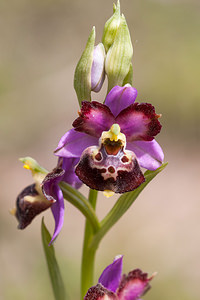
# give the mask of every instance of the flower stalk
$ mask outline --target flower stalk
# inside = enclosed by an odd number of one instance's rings
[[[90,245],[94,235],[91,224],[88,219],[86,219],[85,224],[85,229],[83,246],[82,255],[81,276],[81,300],[83,299],[89,287],[93,285],[94,269],[95,257],[97,248],[96,246],[92,247],[90,247]],[[90,189],[88,201],[94,210],[95,210],[97,201],[98,191]]]
[[[98,231],[100,227],[100,224],[98,219],[95,213],[95,211],[92,204],[78,191],[65,182],[61,182],[60,185],[64,198],[74,206],[85,216],[86,220],[90,223],[91,229],[94,233]]]

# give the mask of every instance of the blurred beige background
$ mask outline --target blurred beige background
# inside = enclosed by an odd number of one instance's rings
[[[137,267],[151,273],[158,270],[158,274],[152,283],[153,288],[144,298],[151,300],[200,300],[199,282],[200,278],[200,235],[199,231],[200,201],[199,191],[200,183],[199,167],[200,163],[199,151],[200,119],[200,2],[193,0],[121,0],[121,10],[125,14],[131,34],[134,47],[134,85],[138,90],[138,101],[150,101],[162,115],[163,129],[158,139],[165,152],[165,161],[169,162],[168,167],[148,186],[128,212],[106,236],[98,250],[96,264],[96,280],[105,266],[111,262],[115,255],[124,253],[124,272]],[[104,22],[111,16],[113,0],[73,0],[24,0],[12,1],[0,0],[0,133],[1,139],[0,148],[1,184],[0,191],[0,300],[53,299],[40,237],[41,215],[24,231],[17,231],[17,222],[8,212],[14,205],[17,194],[32,181],[30,173],[23,168],[17,158],[30,155],[50,171],[57,162],[52,153],[60,138],[71,126],[72,121],[77,115],[78,106],[73,88],[73,72],[83,49],[92,26],[96,26],[98,43],[101,39]],[[79,299],[79,272],[84,219],[70,204],[66,203],[65,225],[55,244],[59,264],[71,299]],[[116,198],[106,199],[100,196],[98,204],[98,213],[101,218],[114,203]],[[49,229],[53,232],[53,219],[49,211],[44,213]],[[101,95],[93,95],[93,99],[101,99]],[[87,195],[87,188],[82,189]]]

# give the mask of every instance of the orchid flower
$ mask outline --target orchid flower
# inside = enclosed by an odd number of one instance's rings
[[[111,191],[115,193],[122,193],[134,190],[145,180],[142,172],[141,167],[151,170],[154,170],[161,166],[164,158],[163,152],[161,148],[154,138],[161,130],[161,126],[158,118],[161,116],[156,114],[153,105],[146,103],[134,103],[137,96],[137,90],[129,85],[125,85],[124,87],[116,86],[111,90],[107,96],[104,104],[94,101],[91,102],[83,101],[79,116],[73,123],[74,129],[69,130],[61,139],[55,152],[56,156],[68,158],[76,158],[79,162],[75,169],[76,174],[80,180],[91,188],[102,191]]]
[[[50,244],[53,242],[59,233],[63,225],[64,217],[64,200],[62,191],[58,184],[63,181],[69,184],[73,187],[77,189],[83,184],[76,175],[74,171],[74,166],[78,163],[78,159],[74,158],[59,158],[57,166],[53,171],[47,174],[47,171],[43,168],[33,159],[29,157],[25,157],[27,158],[20,159],[24,164],[25,169],[31,170],[35,183],[28,186],[18,195],[16,202],[16,207],[10,212],[15,215],[19,223],[18,228],[23,229],[27,227],[37,215],[49,208],[51,208],[55,221],[55,226],[54,233],[51,240]]]
[[[77,189],[84,183],[93,189],[104,191],[105,195],[109,196],[115,193],[122,193],[134,190],[145,180],[141,167],[151,170],[157,169],[162,163],[164,156],[161,148],[153,137],[160,132],[161,126],[158,120],[160,115],[157,115],[153,106],[147,103],[134,103],[137,96],[137,90],[129,85],[122,87],[117,86],[113,88],[107,96],[104,104],[94,101],[93,102],[83,101],[79,116],[73,123],[74,129],[69,130],[61,139],[55,152],[59,158],[57,167],[50,173],[45,178],[42,185],[42,189],[45,197],[53,203],[51,208],[55,221],[55,228],[52,240],[53,241],[59,233],[62,227],[64,218],[64,201],[62,192],[59,186],[59,182],[63,181],[68,183]]]
[[[122,272],[123,256],[119,255],[114,259],[113,263],[106,267],[102,273],[98,281],[98,284],[90,288],[84,298],[84,300],[141,300],[140,297],[144,295],[150,288],[149,281],[152,280],[153,276],[149,278],[147,273],[143,273],[140,269],[136,269],[128,273],[128,275],[123,275],[122,277]]]

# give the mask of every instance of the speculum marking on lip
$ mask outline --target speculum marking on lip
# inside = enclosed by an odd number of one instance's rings
[[[111,173],[115,173],[115,168],[112,166],[111,165],[108,169],[109,172]]]
[[[102,157],[101,153],[100,152],[95,155],[95,159],[98,161],[101,161]]]
[[[127,156],[123,156],[121,159],[122,162],[124,163],[129,162],[129,160]]]

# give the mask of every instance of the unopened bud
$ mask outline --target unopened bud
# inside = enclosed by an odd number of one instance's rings
[[[89,37],[84,51],[77,65],[74,76],[74,86],[80,105],[83,100],[91,101],[91,91],[98,92],[102,85],[105,77],[104,72],[105,52],[103,44],[100,44],[94,47],[95,41],[95,28],[94,26]]]
[[[109,49],[106,57],[105,68],[106,73],[108,77],[108,93],[115,85],[123,86],[124,82],[127,83],[131,83],[132,79],[129,75],[133,76],[132,75],[132,66],[131,62],[133,54],[133,50],[130,36],[127,24],[123,14],[120,19],[120,24],[115,37],[114,41],[112,45]]]
[[[91,90],[95,92],[99,92],[103,84],[105,77],[105,70],[104,66],[105,58],[105,51],[104,47],[102,43],[100,43],[94,48],[93,55],[93,59],[91,73]]]
[[[113,14],[109,20],[105,23],[102,40],[102,42],[104,45],[106,52],[106,54],[113,43],[119,26],[120,24],[120,4],[119,0],[117,1],[117,5],[114,4],[113,7]]]

